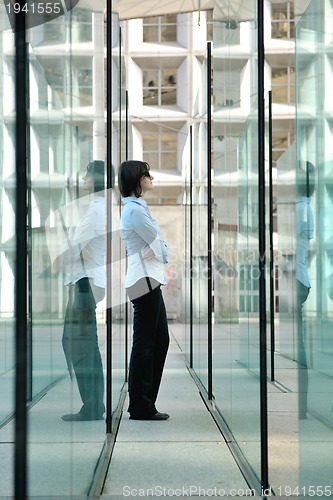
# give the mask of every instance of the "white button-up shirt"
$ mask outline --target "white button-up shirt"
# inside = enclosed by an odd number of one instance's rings
[[[101,196],[95,196],[90,202],[89,206],[86,212],[79,221],[76,227],[70,229],[68,238],[61,251],[61,255],[65,277],[65,285],[74,284],[79,280],[86,277],[91,278],[95,286],[105,288],[105,237],[106,231],[105,202],[105,198]]]
[[[300,197],[296,203],[296,235],[297,239],[296,244],[296,278],[304,285],[309,288],[311,287],[308,275],[307,264],[307,254],[310,240],[313,239],[314,233],[314,223],[313,214],[310,205],[310,198],[306,197]]]
[[[125,287],[128,288],[132,286],[141,278],[150,277],[164,285],[166,284],[165,265],[168,261],[168,246],[166,242],[160,238],[160,230],[158,225],[149,210],[147,204],[143,199],[130,196],[121,199],[124,205],[121,217],[121,238],[125,241],[128,258],[128,266],[125,281]],[[145,261],[142,254],[150,247],[154,253],[154,258]]]

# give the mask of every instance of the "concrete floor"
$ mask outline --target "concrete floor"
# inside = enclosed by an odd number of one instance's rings
[[[197,387],[185,366],[183,356],[174,340],[170,348],[157,404],[158,410],[171,414],[167,421],[158,422],[129,420],[127,411],[123,414],[103,493],[102,498],[122,498],[126,496],[213,496],[235,495],[239,496],[250,495],[250,490],[232,456],[228,447],[201,398]]]
[[[250,495],[250,489],[238,467],[228,446],[202,400],[198,389],[186,367],[180,346],[184,343],[182,325],[170,324],[171,343],[157,405],[160,411],[170,413],[170,419],[163,422],[131,421],[125,406],[101,499],[143,496],[159,497],[164,496],[224,496],[245,497]],[[105,438],[105,422],[65,423],[60,418],[63,413],[74,412],[80,408],[80,400],[75,383],[66,378],[47,392],[28,414],[29,499],[48,500],[82,499],[86,497]],[[276,372],[281,388],[268,382],[269,480],[279,498],[297,498],[296,490],[303,486],[307,492],[311,486],[327,488],[325,495],[314,495],[332,497],[333,431],[311,413],[306,421],[297,421],[297,367],[294,362],[276,354]],[[259,431],[258,380],[239,364],[238,340],[223,327],[215,329],[214,357],[222,363],[214,363],[214,387],[217,403],[237,439],[244,454],[254,467],[260,467],[260,436]],[[0,500],[13,499],[14,421],[0,428]],[[327,396],[331,390],[312,372],[310,379],[310,394],[312,399],[316,397],[319,386]],[[197,363],[206,359],[204,336],[201,349]],[[327,408],[331,408],[331,397],[321,397],[322,405],[327,399]],[[196,349],[200,346],[200,337],[195,337]],[[300,498],[314,498],[303,493]]]

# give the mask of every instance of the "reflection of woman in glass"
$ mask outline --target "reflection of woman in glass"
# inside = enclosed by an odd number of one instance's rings
[[[65,421],[79,421],[101,420],[105,411],[104,400],[104,379],[102,361],[98,343],[96,316],[96,304],[103,299],[105,290],[105,208],[104,185],[104,161],[96,160],[88,164],[83,187],[91,196],[89,207],[76,226],[71,228],[67,239],[55,264],[58,268],[60,265],[65,273],[65,285],[69,287],[69,296],[66,310],[62,341],[64,352],[70,372],[74,371],[82,402],[82,406],[78,413],[65,414],[61,417]]]
[[[305,170],[303,167],[303,162],[299,162],[299,169],[297,179],[296,221],[296,236],[297,240],[296,247],[296,269],[297,291],[297,360],[299,364],[298,368],[299,410],[299,418],[305,419],[307,414],[308,373],[305,347],[304,336],[303,313],[303,304],[307,300],[311,286],[308,275],[307,266],[307,255],[310,240],[313,238],[314,230],[314,224],[312,211],[310,205],[310,198],[315,190],[314,177],[314,165],[307,161],[304,162]]]
[[[147,205],[143,198],[153,187],[153,178],[149,171],[149,166],[146,162],[138,161],[126,161],[121,164],[118,174],[119,185],[124,206],[121,218],[122,237],[125,241],[128,258],[128,265],[125,282],[126,291],[133,305],[134,312],[133,325],[133,341],[130,361],[128,386],[129,390],[129,411],[131,419],[140,420],[168,420],[169,414],[157,412],[155,404],[160,384],[169,343],[169,336],[166,311],[160,286],[166,284],[165,267],[168,254],[168,246],[160,237],[159,227],[151,215]]]

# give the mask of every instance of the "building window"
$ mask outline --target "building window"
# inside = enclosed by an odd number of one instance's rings
[[[207,41],[213,41],[213,12],[214,11],[210,10],[206,12],[206,17],[207,35]]]
[[[87,9],[75,8],[71,14],[71,20],[72,38],[71,43],[77,43],[90,42],[93,38],[93,32],[92,30],[93,26],[93,22],[92,17],[93,13],[92,10]]]
[[[177,42],[177,15],[167,15],[165,16],[149,17],[143,18],[143,42],[148,43],[158,43]]]
[[[272,3],[271,8],[272,8],[271,15],[271,37],[273,38],[294,39],[294,3],[289,1],[282,3]]]
[[[42,39],[38,44],[58,44],[66,42],[66,26],[64,22],[62,17],[51,20],[53,22],[48,22],[44,24],[39,28],[41,33],[43,34]]]
[[[73,107],[92,106],[93,102],[93,81],[92,62],[91,58],[84,59],[80,57],[80,67],[78,68],[72,65],[72,73],[73,77],[71,82],[69,82],[64,61],[61,57],[56,61],[52,58],[44,58],[43,62],[44,72],[44,76],[50,87],[53,98],[53,107],[58,108],[62,106],[65,107],[69,105]],[[69,93],[69,83],[71,84],[72,91]]]
[[[93,34],[92,28],[93,24],[92,19],[92,10],[75,8],[71,13],[70,19],[67,20],[70,26],[70,37],[67,41],[71,43],[76,43],[91,42]],[[66,24],[62,15],[60,18],[53,19],[53,20],[42,25],[39,29],[39,40],[37,45],[50,44],[58,44],[66,42],[66,36],[69,37],[69,30],[66,30]]]
[[[144,133],[143,136],[143,159],[148,162],[153,173],[154,170],[177,170],[177,132],[169,131],[156,131],[158,132]]]
[[[239,294],[239,303],[240,313],[259,312],[259,268],[257,264],[245,264],[241,263],[240,267],[239,282],[240,289]]]
[[[295,141],[295,136],[294,132],[288,131],[278,131],[273,129],[272,140],[272,146],[273,148],[272,153],[272,157],[273,163],[276,163],[278,160],[285,152]]]
[[[160,70],[152,69],[150,70],[143,70],[143,105],[153,106],[170,105],[175,105],[177,102],[177,88],[176,81],[177,69],[168,69]]]
[[[218,69],[214,71],[214,99],[215,109],[219,110],[222,108],[227,108],[240,107],[241,98],[240,93],[241,70],[233,71],[219,71]]]
[[[271,79],[272,93],[272,97],[273,103],[277,103],[294,105],[295,101],[295,72],[293,67],[272,67]]]
[[[78,88],[80,100],[80,106],[91,106],[93,103],[92,91],[93,87],[93,82],[92,69],[82,69],[78,73],[77,78]]]

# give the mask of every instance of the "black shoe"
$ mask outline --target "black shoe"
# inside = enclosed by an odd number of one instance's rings
[[[162,421],[167,420],[170,416],[169,414],[165,413],[156,412],[156,413],[150,416],[140,416],[130,415],[130,417],[128,418],[135,420],[149,420]]]
[[[68,422],[73,421],[79,422],[82,421],[88,421],[103,420],[103,416],[102,415],[96,416],[90,416],[84,415],[80,413],[75,413],[77,414],[66,414],[61,417],[63,420]]]

